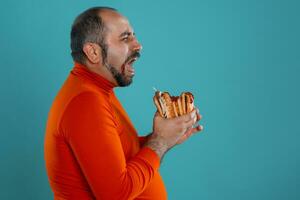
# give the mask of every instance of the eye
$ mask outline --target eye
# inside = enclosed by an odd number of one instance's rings
[[[129,38],[127,37],[122,38],[121,40],[126,42],[126,40],[127,42]]]

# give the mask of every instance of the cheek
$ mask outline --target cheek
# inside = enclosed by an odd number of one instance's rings
[[[110,62],[116,64],[123,64],[127,58],[128,54],[128,48],[127,48],[124,46],[121,46],[117,47],[109,47],[108,50],[108,62]]]

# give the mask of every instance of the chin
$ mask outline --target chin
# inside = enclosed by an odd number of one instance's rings
[[[126,87],[132,84],[133,82],[133,77],[132,77],[130,78],[129,78],[125,80],[123,79],[118,81],[118,85],[121,87]]]

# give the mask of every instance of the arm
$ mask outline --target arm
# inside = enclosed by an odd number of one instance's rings
[[[152,134],[152,133],[147,134],[149,135],[143,136],[139,136],[139,139],[140,147],[142,147],[150,137]]]
[[[110,112],[108,102],[104,101],[95,94],[91,93],[83,93],[73,99],[66,110],[62,120],[61,126],[64,132],[68,142],[93,193],[97,199],[132,199],[137,196],[148,186],[159,167],[160,159],[154,151],[147,147],[143,147],[137,155],[133,157],[130,161],[126,162],[114,119]]]

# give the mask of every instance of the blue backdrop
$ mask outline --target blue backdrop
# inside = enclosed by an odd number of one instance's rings
[[[204,117],[202,123],[206,130],[167,153],[161,168],[170,200],[194,199],[217,200],[263,200],[300,199],[300,136],[299,125],[300,97],[299,90],[300,54],[299,1],[294,0],[230,0],[140,1],[114,1],[54,0],[50,1],[36,0],[19,1],[11,0],[1,2],[0,15],[0,54],[1,58],[0,101],[1,142],[0,149],[0,199],[54,199],[47,180],[43,155],[43,143],[45,126],[49,109],[53,99],[72,67],[69,44],[69,35],[71,23],[78,14],[91,6],[104,5],[117,8],[130,20],[143,47],[142,58],[135,64],[136,72],[134,83],[129,87],[115,90],[140,134],[150,133],[152,126],[152,120],[155,109],[152,100],[153,93],[152,86],[175,95],[186,90],[194,92],[196,104]]]

